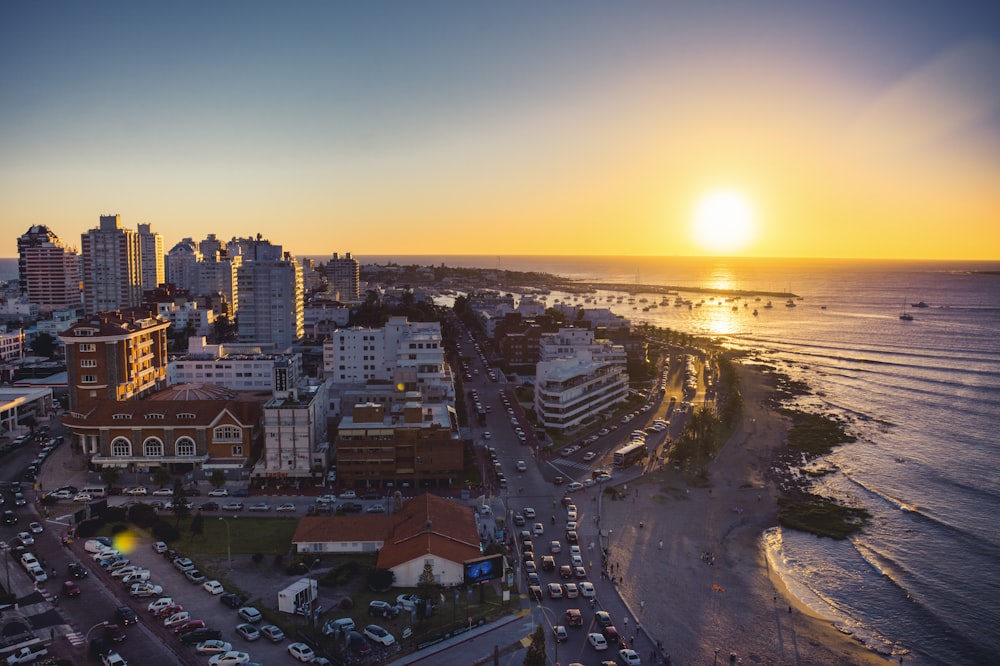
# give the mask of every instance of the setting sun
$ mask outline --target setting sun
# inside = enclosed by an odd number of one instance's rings
[[[702,248],[713,253],[724,254],[738,251],[746,247],[753,238],[755,221],[753,210],[747,199],[738,193],[730,191],[715,191],[705,196],[696,207],[693,220],[693,238]]]

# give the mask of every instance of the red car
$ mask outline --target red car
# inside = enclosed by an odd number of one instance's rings
[[[63,594],[68,597],[75,597],[81,595],[81,590],[75,582],[71,581],[64,581],[62,588]]]
[[[182,635],[196,629],[204,628],[208,627],[204,620],[190,620],[189,621],[182,623],[174,628],[174,633],[178,635]]]
[[[570,626],[583,626],[583,619],[582,614],[579,609],[568,609],[565,614],[567,624]]]

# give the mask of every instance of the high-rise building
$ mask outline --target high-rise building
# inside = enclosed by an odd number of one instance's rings
[[[42,313],[79,308],[81,304],[79,256],[75,249],[64,246],[61,240],[45,225],[33,225],[18,240],[20,292]]]
[[[137,307],[141,304],[142,294],[140,239],[136,232],[121,227],[120,215],[101,215],[99,226],[83,234],[81,240],[82,264],[82,274],[84,286],[84,306],[88,314]]]
[[[239,330],[238,341],[272,346],[275,351],[283,351],[304,336],[303,295],[302,267],[290,253],[283,253],[280,245],[273,245],[259,238],[238,244],[243,261],[237,270],[237,279],[239,294],[238,321]]]
[[[150,224],[139,224],[137,233],[140,247],[140,274],[142,290],[147,291],[154,290],[165,282],[165,277],[163,242],[160,234],[152,231]]]
[[[192,238],[184,238],[173,247],[165,256],[165,280],[179,289],[187,290],[194,295],[198,295],[197,282],[197,265],[202,256]]]
[[[326,269],[329,291],[342,301],[360,301],[360,263],[352,257],[350,251],[342,257],[338,257],[338,253],[333,253],[331,260],[327,263]]]

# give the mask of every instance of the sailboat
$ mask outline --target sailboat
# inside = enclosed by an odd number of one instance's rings
[[[906,311],[906,300],[904,299],[901,312],[899,316],[899,320],[910,321],[914,321],[914,316]]]

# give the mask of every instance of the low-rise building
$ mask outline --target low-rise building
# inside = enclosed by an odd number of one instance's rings
[[[391,570],[395,576],[393,585],[397,587],[415,587],[429,564],[436,585],[451,586],[464,584],[464,563],[482,556],[474,509],[452,500],[429,494],[421,494],[405,502],[397,513],[385,515],[357,516],[320,516],[306,517],[301,520],[292,541],[297,553],[378,553],[376,568]]]

